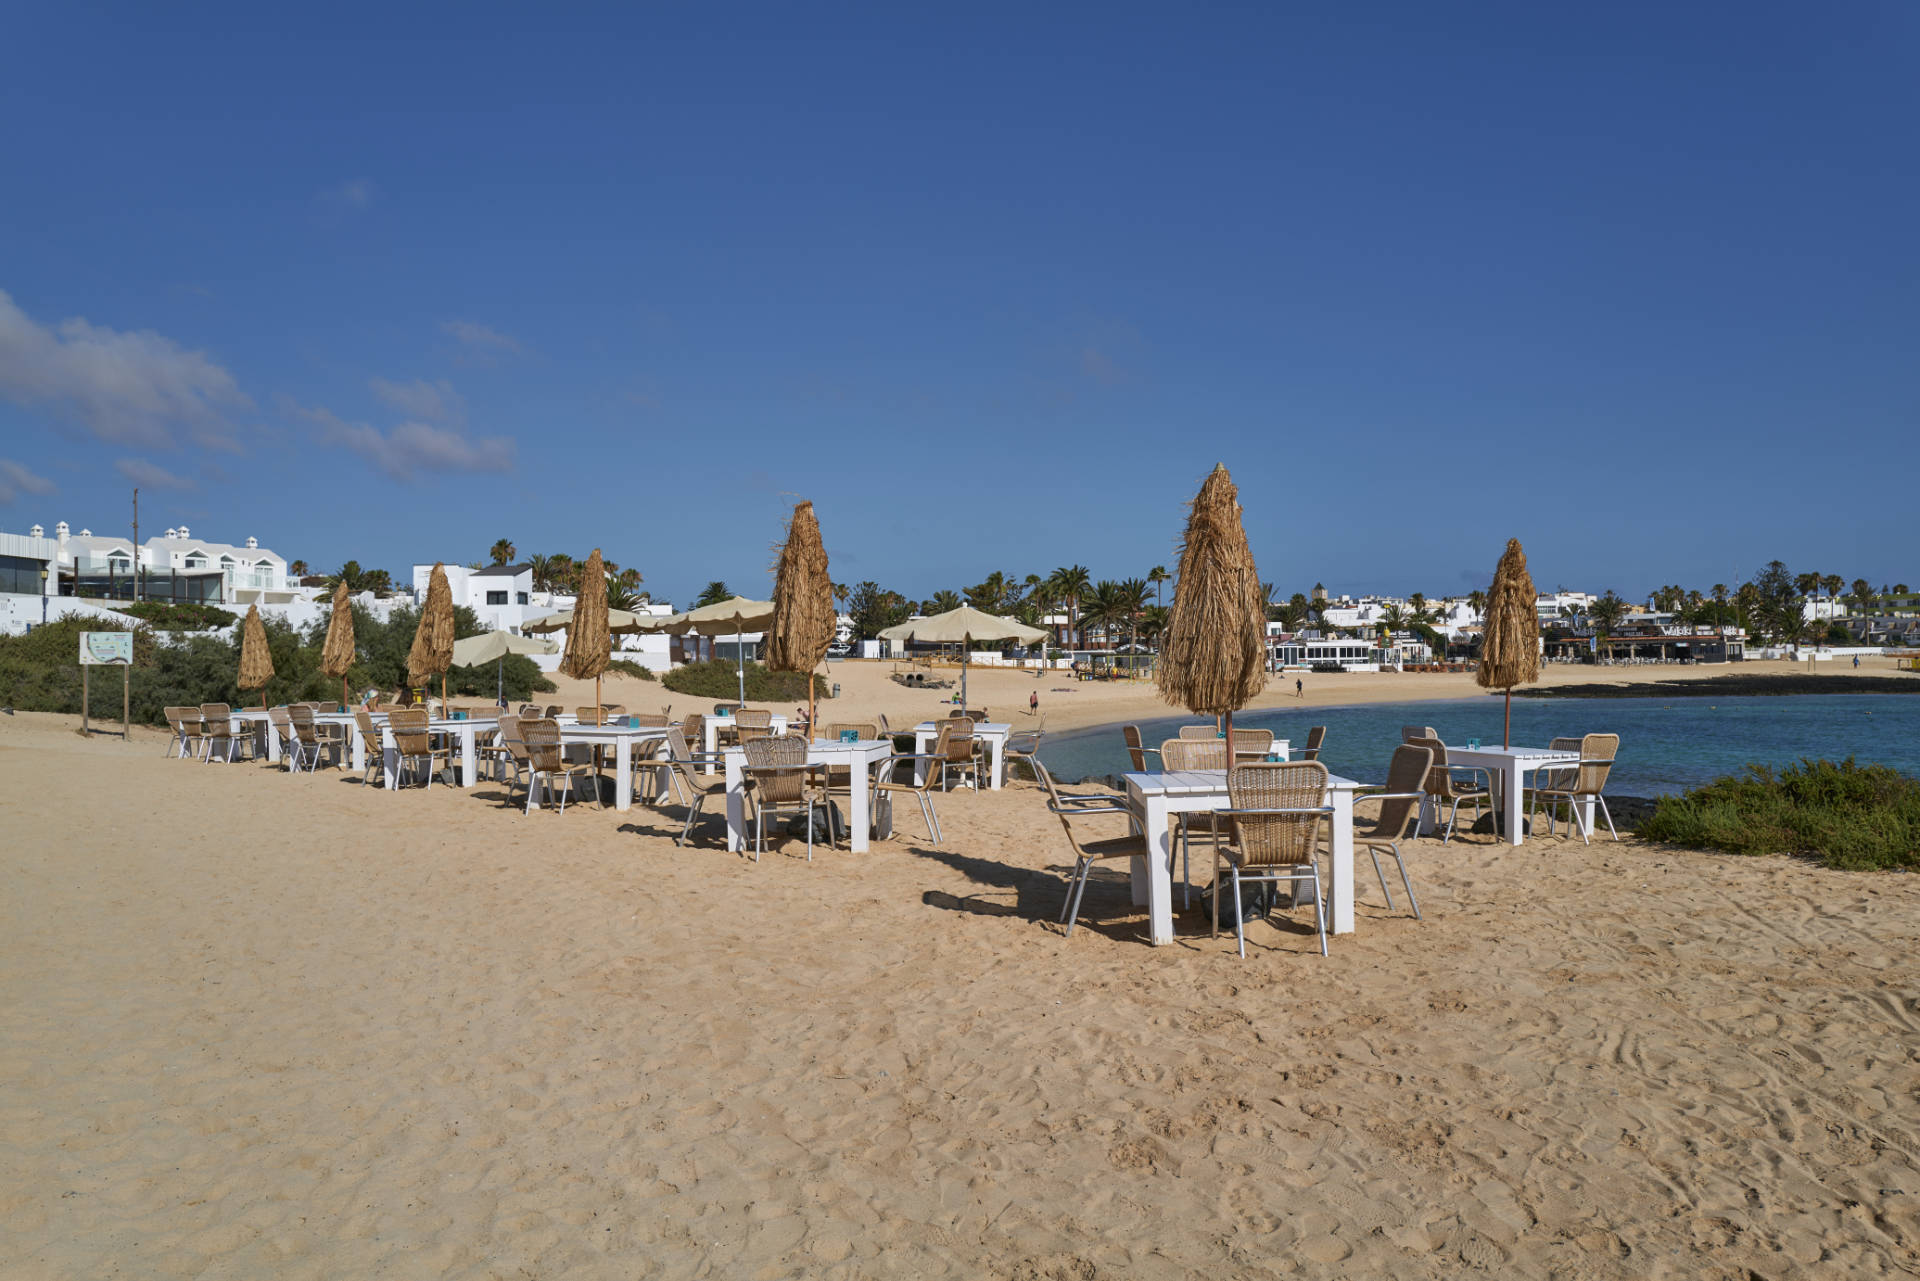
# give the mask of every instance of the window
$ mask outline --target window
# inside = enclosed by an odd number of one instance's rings
[[[503,606],[507,604],[509,593],[505,591],[487,591],[486,596],[486,603],[491,606],[498,605]]]
[[[42,592],[41,572],[46,563],[41,561],[22,557],[0,556],[0,593],[10,593],[38,595]],[[53,586],[49,579],[49,590]]]
[[[528,592],[517,592],[517,604],[524,606],[530,603]]]

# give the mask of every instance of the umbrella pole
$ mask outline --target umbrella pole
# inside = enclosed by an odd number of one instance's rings
[[[737,626],[736,633],[736,658],[739,676],[739,697],[741,704],[745,703],[744,678],[744,652],[743,633]]]
[[[808,711],[808,730],[810,737],[819,737],[814,728],[816,723],[815,704],[815,673],[810,670],[809,676]]]
[[[1503,748],[1510,748],[1511,700],[1511,685],[1506,689],[1505,712],[1503,727]]]
[[[1236,763],[1234,747],[1233,715],[1231,709],[1225,713],[1224,721],[1225,737],[1228,751],[1227,766],[1230,775]]]
[[[497,688],[496,705],[504,705],[504,687],[503,680],[504,654],[497,662]]]

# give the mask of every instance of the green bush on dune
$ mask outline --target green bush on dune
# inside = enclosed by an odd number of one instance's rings
[[[1742,854],[1789,854],[1813,859],[1828,867],[1854,870],[1920,868],[1920,782],[1885,766],[1859,765],[1850,757],[1841,762],[1807,760],[1778,772],[1766,766],[1749,765],[1743,777],[1725,777],[1676,797],[1664,797],[1640,831],[1642,838],[1680,846]]]
[[[733,701],[739,698],[739,673],[735,664],[722,658],[675,668],[661,678],[666,688],[675,692],[720,701]],[[808,695],[808,677],[804,674],[773,672],[757,662],[746,665],[746,698],[751,701],[804,703]],[[815,698],[822,700],[830,698],[831,682],[823,677],[815,676]]]

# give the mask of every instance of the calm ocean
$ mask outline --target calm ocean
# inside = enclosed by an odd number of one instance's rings
[[[1618,732],[1622,739],[1619,760],[1607,787],[1612,794],[1651,796],[1676,792],[1740,770],[1748,761],[1785,766],[1803,757],[1854,758],[1920,776],[1920,695],[1799,695],[1766,697],[1577,700],[1514,699],[1513,740],[1516,745],[1545,746],[1551,738],[1593,732]],[[1236,725],[1270,729],[1299,747],[1314,723],[1329,726],[1322,759],[1334,773],[1364,781],[1380,781],[1404,724],[1433,725],[1448,744],[1461,744],[1471,736],[1496,745],[1501,741],[1502,700],[1479,699],[1249,712],[1236,717]],[[1046,737],[1041,754],[1050,769],[1062,779],[1122,773],[1130,768],[1117,727]],[[1146,742],[1154,745],[1197,717],[1172,717],[1140,724]]]

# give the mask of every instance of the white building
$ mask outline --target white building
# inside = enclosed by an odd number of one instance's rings
[[[231,606],[289,604],[307,594],[286,576],[286,560],[249,536],[242,546],[198,538],[185,526],[170,528],[136,548],[131,539],[121,535],[95,536],[87,528],[74,535],[65,520],[55,525],[56,563],[60,586],[56,594],[131,600],[137,592],[141,599],[202,602]],[[34,526],[32,533],[39,536],[42,527]]]
[[[443,563],[453,604],[470,608],[483,628],[524,634],[525,623],[573,608],[576,599],[571,595],[535,590],[530,564],[488,566],[479,568]],[[615,657],[660,672],[671,666],[670,638],[660,634],[623,634],[612,637]],[[416,604],[424,604],[434,565],[413,565],[413,594]],[[670,604],[648,602],[636,607],[635,613],[662,618],[674,612]],[[536,665],[548,673],[557,669],[562,654],[531,656]],[[564,649],[567,632],[563,630],[544,634]]]

